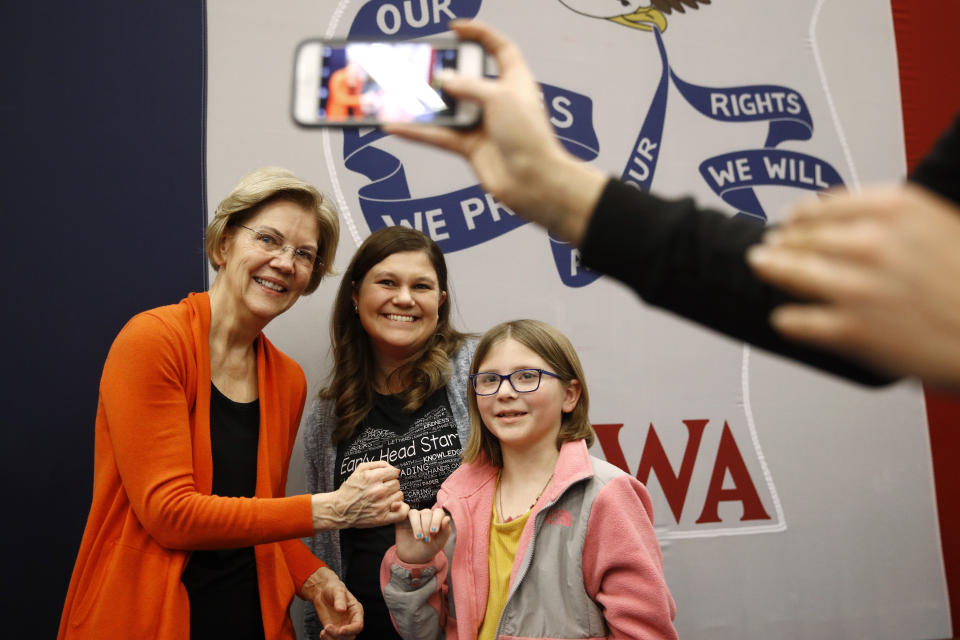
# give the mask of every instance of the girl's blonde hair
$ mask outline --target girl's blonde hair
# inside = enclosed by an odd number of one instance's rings
[[[589,397],[581,363],[570,340],[553,326],[537,320],[521,319],[501,323],[487,331],[479,342],[471,364],[470,372],[474,375],[493,347],[507,339],[514,339],[541,357],[565,385],[574,380],[579,381],[581,389],[579,401],[572,411],[563,414],[557,440],[558,449],[563,442],[584,439],[588,447],[592,445],[595,437],[588,417]],[[471,423],[471,432],[463,454],[463,462],[474,462],[484,457],[493,466],[502,468],[503,462],[499,441],[483,423],[479,413],[476,395],[470,385],[468,405]]]

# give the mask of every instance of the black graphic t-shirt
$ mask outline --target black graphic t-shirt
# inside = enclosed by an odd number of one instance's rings
[[[384,460],[401,471],[399,481],[406,501],[413,508],[421,509],[433,506],[440,485],[459,466],[462,446],[445,391],[442,387],[427,399],[419,409],[411,413],[404,412],[402,400],[394,396],[377,395],[374,406],[352,438],[339,444],[337,450],[335,480],[338,487],[347,479],[359,464],[367,461]],[[380,563],[387,549],[395,543],[394,526],[341,530],[341,546],[346,586],[364,606],[364,631],[356,638],[397,638],[381,594],[379,583]]]

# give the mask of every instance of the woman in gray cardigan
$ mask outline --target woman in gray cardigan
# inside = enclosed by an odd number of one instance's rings
[[[469,433],[467,406],[467,375],[476,342],[450,326],[446,263],[438,246],[423,233],[396,225],[372,233],[356,252],[341,281],[331,318],[331,342],[335,361],[330,382],[314,405],[304,431],[307,485],[311,492],[336,490],[360,463],[382,459],[400,470],[400,482],[405,501],[416,509],[432,507],[441,484],[457,467]],[[394,541],[393,526],[317,534],[309,541],[313,552],[337,572],[364,607],[364,630],[357,638],[398,638],[380,593],[379,570],[381,558]],[[307,637],[316,638],[320,628],[313,612],[306,613]]]

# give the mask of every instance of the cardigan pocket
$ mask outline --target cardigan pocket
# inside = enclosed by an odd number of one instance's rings
[[[85,621],[93,603],[97,601],[104,577],[107,571],[117,542],[112,542],[99,549],[99,554],[95,557],[88,557],[84,565],[81,577],[77,583],[77,600],[69,613],[71,626],[75,627],[79,626]]]
[[[151,637],[156,633],[158,622],[166,600],[171,556],[167,553],[146,551],[114,542],[109,545],[97,562],[88,564],[78,585],[80,598],[70,624],[75,628],[86,626],[86,631],[100,638]]]

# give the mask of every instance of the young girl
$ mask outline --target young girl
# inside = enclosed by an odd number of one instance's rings
[[[462,466],[442,484],[434,509],[411,510],[408,523],[396,527],[396,544],[387,552],[381,567],[381,586],[397,629],[404,638],[566,638],[677,638],[673,623],[675,606],[664,579],[660,550],[654,533],[651,500],[644,486],[633,477],[587,453],[594,436],[588,417],[588,393],[579,360],[569,340],[553,327],[535,320],[518,320],[497,325],[481,338],[471,365],[469,408],[472,426]]]

